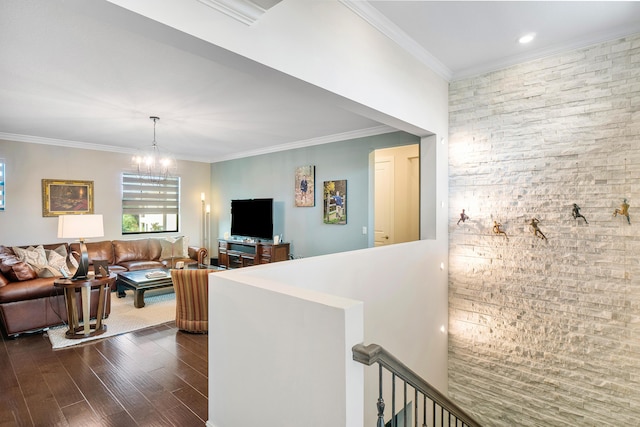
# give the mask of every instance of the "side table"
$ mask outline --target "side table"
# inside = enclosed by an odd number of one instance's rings
[[[54,286],[64,290],[68,322],[69,328],[65,335],[70,339],[77,339],[100,335],[106,331],[107,326],[102,324],[106,303],[106,297],[110,295],[107,290],[111,288],[111,284],[115,281],[116,275],[111,273],[108,277],[89,278],[85,279],[75,280],[61,278],[54,281]],[[91,289],[99,288],[99,297],[95,322],[93,324],[90,320],[91,302]],[[79,288],[80,290],[82,302],[83,326],[79,326],[79,320],[76,295]]]

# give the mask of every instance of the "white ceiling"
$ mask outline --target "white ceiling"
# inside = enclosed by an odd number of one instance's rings
[[[102,0],[0,0],[0,138],[22,141],[128,152],[148,147],[153,137],[153,123],[148,116],[159,116],[156,139],[160,147],[185,159],[210,162],[390,131],[388,127],[344,109],[308,85],[212,45],[128,12]],[[640,2],[450,2],[400,1],[342,2],[449,81],[565,50],[640,32]],[[532,44],[521,47],[516,39],[526,32],[538,33]]]

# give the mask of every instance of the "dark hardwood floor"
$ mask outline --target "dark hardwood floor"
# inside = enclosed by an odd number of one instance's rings
[[[208,351],[206,334],[190,334],[178,331],[172,322],[154,327],[91,342],[84,345],[53,351],[46,333],[23,335],[15,339],[2,338],[0,350],[0,426],[203,426],[208,418]]]

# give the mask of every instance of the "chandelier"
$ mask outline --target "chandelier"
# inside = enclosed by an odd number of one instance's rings
[[[171,155],[161,153],[161,151],[156,141],[156,122],[161,119],[156,116],[150,116],[150,119],[154,121],[153,128],[153,140],[151,149],[148,153],[134,156],[133,157],[132,161],[138,175],[143,176],[151,181],[160,181],[169,178],[176,165],[175,161]]]

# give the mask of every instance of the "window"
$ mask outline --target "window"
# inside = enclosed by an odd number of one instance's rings
[[[5,163],[4,159],[0,159],[0,211],[4,211],[5,209]]]
[[[122,204],[123,208],[122,223],[122,234],[170,232],[178,232],[178,221],[180,193],[180,177],[171,177],[162,179],[150,178],[148,176],[124,173],[122,183]]]

